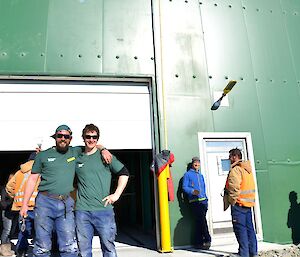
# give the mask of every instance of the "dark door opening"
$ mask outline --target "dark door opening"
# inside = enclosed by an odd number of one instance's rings
[[[128,184],[120,199],[114,206],[118,232],[116,241],[123,244],[130,245],[139,246],[152,249],[156,249],[155,222],[154,195],[153,175],[150,171],[150,167],[152,162],[152,150],[113,150],[112,152],[128,169],[130,173],[130,176]],[[0,185],[6,185],[10,173],[13,173],[19,170],[21,164],[25,163],[28,159],[31,152],[27,151],[4,151],[0,153],[1,160],[0,165]],[[112,182],[112,188],[114,188],[117,181],[115,177]],[[14,236],[15,239],[17,235],[17,231],[15,231]],[[0,233],[1,231],[1,223],[0,221]]]
[[[20,169],[20,165],[26,162],[32,152],[28,151],[1,151],[0,154],[0,161],[1,159],[0,166],[0,185],[5,185],[6,183],[10,173],[14,173]]]
[[[150,171],[150,167],[153,159],[152,150],[114,150],[113,153],[128,169],[130,173],[129,182],[119,201],[115,203],[114,207],[118,231],[118,232],[116,241],[127,245],[133,245],[152,249],[156,249],[155,226],[154,192],[153,175]],[[116,177],[112,183],[112,189],[114,189],[116,185]]]

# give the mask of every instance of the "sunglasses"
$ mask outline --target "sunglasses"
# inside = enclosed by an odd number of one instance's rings
[[[64,137],[66,139],[70,139],[71,137],[71,135],[61,134],[56,134],[56,138],[63,138]]]
[[[85,135],[84,138],[87,139],[92,139],[90,138],[94,139],[98,139],[98,135]]]

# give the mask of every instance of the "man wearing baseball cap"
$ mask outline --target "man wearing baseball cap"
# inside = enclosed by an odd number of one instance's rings
[[[75,226],[73,210],[74,204],[74,200],[70,197],[70,193],[73,189],[73,182],[75,174],[75,159],[82,153],[83,147],[73,147],[69,146],[72,139],[72,132],[68,125],[60,125],[52,136],[55,140],[55,147],[50,148],[37,154],[26,188],[24,198],[24,203],[20,211],[21,216],[26,217],[28,208],[27,204],[33,192],[37,180],[40,176],[41,180],[38,188],[39,193],[36,199],[35,212],[35,224],[36,238],[33,251],[34,256],[49,257],[52,243],[51,238],[53,229],[55,229],[60,253],[62,257],[78,257],[78,250],[75,232]],[[106,150],[100,152],[104,159],[108,161],[110,153]]]
[[[182,187],[184,192],[186,193],[189,201],[190,206],[195,218],[196,227],[195,228],[195,240],[196,248],[207,250],[211,247],[211,237],[209,233],[207,224],[206,215],[208,208],[208,199],[206,193],[205,181],[200,169],[200,161],[199,157],[193,157],[192,160],[190,169],[184,174]]]

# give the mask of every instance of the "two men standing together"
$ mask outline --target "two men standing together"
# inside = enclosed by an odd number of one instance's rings
[[[64,257],[74,257],[78,255],[78,251],[75,230],[75,220],[77,231],[79,249],[83,257],[92,257],[92,240],[95,229],[99,235],[103,256],[108,257],[117,256],[114,244],[116,229],[114,214],[111,204],[118,200],[127,183],[129,174],[127,168],[105,149],[99,150],[97,144],[99,137],[99,130],[94,124],[89,124],[83,129],[82,136],[85,144],[84,153],[81,147],[73,147],[69,146],[72,139],[72,131],[68,126],[64,125],[59,126],[52,137],[55,138],[56,146],[41,152],[37,155],[25,191],[24,202],[28,203],[33,192],[37,181],[40,177],[39,193],[36,199],[35,216],[36,239],[33,252],[35,256],[50,256],[52,231],[56,230],[60,254]],[[237,256],[250,257],[257,256],[257,242],[252,222],[252,212],[250,208],[254,206],[255,198],[255,188],[253,175],[249,162],[243,162],[240,149],[231,149],[228,155],[232,165],[225,184],[224,206],[226,210],[231,204],[231,212],[234,231],[239,244],[239,252]],[[185,175],[183,181],[183,189],[188,195],[189,201],[197,219],[198,232],[197,243],[202,250],[210,248],[211,238],[208,231],[206,218],[207,206],[207,198],[203,176],[200,172],[200,158],[192,158],[192,168]],[[75,211],[75,219],[73,215],[74,201],[69,195],[73,188],[73,182],[76,171],[78,181],[77,201]],[[117,188],[114,193],[110,194],[111,171],[119,176]],[[23,204],[20,215],[26,217],[28,209],[27,204]]]
[[[35,225],[36,235],[33,253],[36,256],[50,256],[50,252],[52,244],[52,232],[56,230],[60,255],[64,257],[74,257],[78,255],[78,249],[75,230],[75,221],[73,212],[74,206],[74,200],[70,197],[70,193],[73,189],[73,184],[75,173],[78,175],[78,185],[76,209],[76,224],[79,249],[83,257],[88,257],[92,256],[92,240],[94,233],[94,228],[99,234],[103,256],[108,257],[112,257],[117,256],[114,244],[116,229],[114,214],[111,206],[106,207],[118,200],[127,183],[129,174],[127,170],[122,163],[121,163],[105,149],[99,150],[97,144],[99,137],[99,130],[94,124],[89,124],[83,129],[82,136],[85,144],[84,153],[81,147],[73,147],[69,146],[72,139],[72,130],[66,125],[60,125],[52,136],[55,140],[56,146],[41,152],[37,155],[29,178],[27,184],[24,196],[24,203],[20,211],[21,216],[26,217],[28,209],[27,204],[34,190],[34,187],[40,176],[41,180],[38,188],[39,193],[36,199],[35,212]],[[119,175],[118,185],[116,191],[110,195],[110,188],[111,172],[115,173]]]
[[[257,241],[252,219],[252,208],[255,203],[255,184],[252,169],[249,161],[242,161],[242,154],[240,150],[236,148],[229,151],[229,159],[231,163],[231,167],[226,180],[223,199],[224,203],[224,212],[231,205],[231,212],[233,228],[236,237],[239,244],[239,251],[237,255],[233,255],[231,256],[244,257],[253,257],[257,256]],[[208,230],[206,216],[208,204],[208,199],[206,193],[206,189],[203,175],[201,174],[200,165],[200,159],[195,156],[192,160],[190,169],[185,174],[183,178],[183,190],[187,195],[191,209],[195,217],[196,224],[195,225],[195,239],[196,247],[204,250],[209,249],[211,242],[211,237]]]

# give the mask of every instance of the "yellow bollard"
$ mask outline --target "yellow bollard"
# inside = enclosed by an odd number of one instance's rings
[[[158,179],[159,204],[160,219],[161,237],[161,249],[160,251],[164,253],[167,252],[171,252],[174,250],[171,246],[170,224],[169,209],[168,199],[168,195],[167,180],[170,176],[170,174],[169,165],[167,165],[165,169],[159,174]]]

